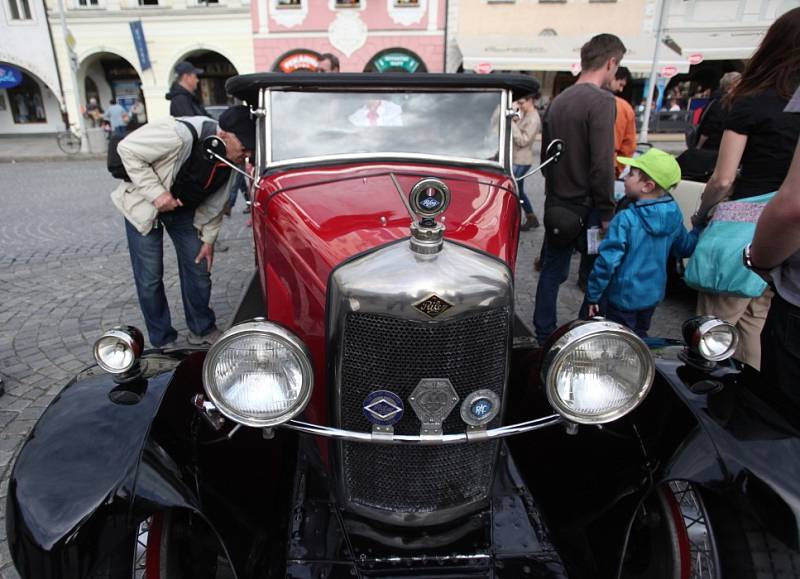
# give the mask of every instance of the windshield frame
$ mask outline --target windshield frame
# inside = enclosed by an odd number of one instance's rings
[[[258,145],[265,143],[264,150],[256,155],[258,161],[262,161],[264,170],[279,168],[296,165],[304,165],[337,162],[401,160],[447,163],[480,167],[489,167],[503,170],[510,174],[511,148],[510,132],[508,125],[508,111],[512,102],[509,90],[500,88],[468,88],[462,89],[450,88],[427,88],[423,91],[394,88],[379,89],[373,88],[361,90],[348,87],[338,89],[326,87],[322,92],[367,93],[381,92],[394,94],[398,93],[431,92],[469,92],[500,93],[500,112],[498,126],[498,160],[493,160],[418,153],[383,151],[375,153],[349,153],[315,156],[307,156],[273,161],[272,124],[272,92],[321,92],[313,89],[281,88],[263,88],[259,100],[260,107],[264,112],[264,122],[258,126],[263,135],[258,135]]]

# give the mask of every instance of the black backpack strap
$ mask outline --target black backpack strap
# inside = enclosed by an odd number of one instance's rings
[[[192,137],[192,146],[193,150],[198,140],[198,135],[196,130],[193,124],[189,122],[183,120],[179,118],[174,119],[180,123],[184,125],[189,131]]]

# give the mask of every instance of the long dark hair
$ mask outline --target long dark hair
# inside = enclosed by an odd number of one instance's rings
[[[800,7],[788,11],[775,21],[770,27],[760,45],[746,66],[739,83],[729,92],[724,101],[728,106],[741,97],[757,94],[773,88],[785,100],[789,100],[800,82]]]

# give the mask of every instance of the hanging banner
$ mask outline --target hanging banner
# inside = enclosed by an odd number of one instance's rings
[[[143,71],[151,68],[148,50],[141,21],[132,21],[129,23],[132,34],[134,43],[137,53],[141,68]]]
[[[2,65],[0,68],[0,89],[4,89],[13,88],[19,85],[23,79],[23,75],[21,71],[13,67],[6,65]]]

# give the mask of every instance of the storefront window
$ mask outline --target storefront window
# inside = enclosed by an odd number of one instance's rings
[[[23,75],[23,81],[17,86],[7,90],[8,98],[9,99],[14,123],[18,124],[45,123],[47,122],[45,109],[40,87],[32,78],[27,75]]]
[[[301,0],[276,0],[276,8],[301,8],[302,4],[301,5]]]
[[[335,4],[337,8],[359,8],[361,4],[360,0],[335,0]]]

